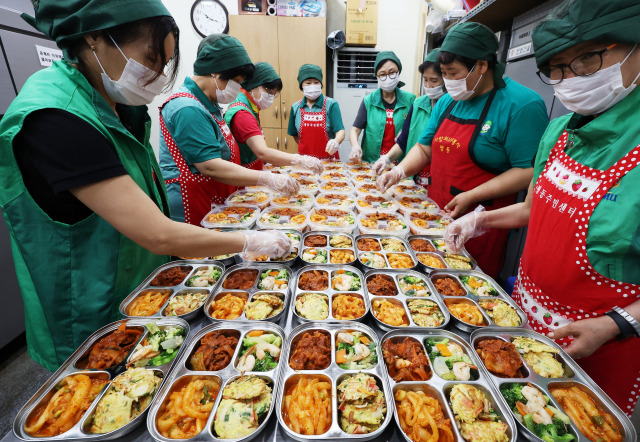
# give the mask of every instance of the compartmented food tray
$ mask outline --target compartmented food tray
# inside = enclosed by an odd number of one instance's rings
[[[365,274],[364,285],[370,303],[372,315],[378,326],[384,330],[392,330],[412,328],[434,328],[441,329],[446,327],[449,323],[451,318],[447,309],[427,277],[419,272],[413,271],[390,272],[385,270],[371,270]]]
[[[436,202],[425,195],[415,195],[413,196],[408,196],[394,197],[395,201],[399,208],[399,210],[402,214],[406,214],[408,212],[424,212],[436,214],[440,211],[440,208]]]
[[[315,208],[334,208],[346,210],[354,210],[356,201],[355,194],[356,193],[324,192],[317,194]]]
[[[424,271],[429,272],[447,269],[455,271],[462,270],[466,271],[477,268],[477,263],[469,253],[464,249],[456,253],[451,252],[447,249],[442,237],[434,237],[427,235],[409,235],[408,242],[417,259],[420,266]]]
[[[317,231],[308,232],[303,235],[300,247],[300,256],[302,261],[306,264],[321,264],[331,266],[336,266],[353,264],[356,260],[357,256],[354,248],[355,242],[353,235],[343,232]],[[325,244],[323,245],[313,245],[311,244]],[[321,240],[324,236],[324,241]]]
[[[357,223],[360,233],[366,235],[386,235],[402,237],[406,237],[410,231],[405,217],[399,213],[371,212],[373,213],[360,213],[357,217]]]
[[[271,202],[271,206],[276,208],[285,207],[296,208],[308,210],[315,204],[315,197],[310,194],[300,193],[297,195],[289,196],[281,194],[275,195],[274,196]]]
[[[255,225],[260,213],[260,208],[257,206],[241,206],[215,205],[202,219],[201,224],[203,227],[213,229],[217,228],[234,229],[250,229]]]
[[[259,258],[256,262],[274,262],[292,267],[297,261],[299,255],[300,249],[300,240],[303,234],[298,230],[282,230],[292,242],[294,249],[289,256],[275,259],[272,259],[265,255]],[[254,262],[250,260],[244,260],[248,263]],[[266,230],[264,229],[257,229],[260,230]]]
[[[341,208],[323,208],[315,207],[309,211],[309,226],[311,231],[330,231],[352,233],[356,228],[356,216],[352,210]]]
[[[366,234],[357,236],[355,245],[358,255],[358,261],[365,270],[374,269],[405,270],[415,269],[418,263],[406,240],[393,236],[373,235]]]
[[[410,229],[413,234],[433,236],[444,236],[447,227],[453,220],[453,219],[441,212],[434,214],[427,211],[413,211],[403,211],[404,214]]]
[[[308,224],[308,210],[300,208],[284,207],[277,208],[275,207],[270,207],[264,210],[263,210],[257,222],[257,229],[284,229],[288,230],[292,229],[304,231]]]
[[[576,442],[589,442],[587,435],[580,429],[584,424],[595,437],[603,436],[607,431],[611,435],[620,435],[623,442],[637,441],[636,430],[624,413],[563,349],[552,340],[531,330],[515,328],[492,328],[474,331],[471,336],[471,344],[492,381],[501,396],[504,389],[505,399],[521,401],[515,406],[516,410],[531,413],[531,423],[540,420],[535,414],[542,413],[550,414],[551,419],[569,420],[567,427],[568,433],[573,434]],[[485,364],[483,356],[487,351],[492,353],[491,359],[496,359],[496,352],[502,352],[510,358],[520,357],[521,366],[515,371],[517,364],[511,363],[505,367],[493,363]],[[534,387],[548,402],[543,408],[536,407],[537,394],[531,390],[525,391],[526,397],[520,397],[515,384]],[[530,440],[538,442],[542,440],[524,425],[527,419],[517,420],[520,432]],[[582,401],[586,402],[585,410],[580,410]],[[573,412],[577,412],[580,422],[573,416]],[[564,407],[565,399],[571,407]],[[588,412],[597,410],[596,415]],[[502,356],[501,361],[508,362]],[[565,416],[558,415],[557,410]]]
[[[359,213],[374,213],[376,212],[393,213],[397,212],[399,208],[398,204],[392,196],[388,195],[383,196],[381,195],[367,195],[357,197],[356,206]]]
[[[257,206],[261,209],[265,208],[270,204],[273,194],[266,189],[241,189],[234,192],[226,198],[225,205]]]

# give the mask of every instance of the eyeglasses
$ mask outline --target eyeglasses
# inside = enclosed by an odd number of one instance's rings
[[[274,97],[278,95],[279,94],[278,90],[274,88],[275,89],[268,89],[263,87],[264,91],[269,94],[274,96]]]
[[[399,73],[400,72],[390,72],[389,74],[385,74],[379,75],[377,77],[379,80],[384,81],[388,78],[390,79],[394,79],[398,77]]]
[[[568,64],[561,64],[550,66],[546,66],[537,71],[537,74],[543,83],[550,85],[558,85],[564,78],[568,68],[575,76],[587,76],[595,74],[602,67],[603,61],[602,55],[617,45],[613,44],[604,49],[596,51],[587,52],[576,57]]]

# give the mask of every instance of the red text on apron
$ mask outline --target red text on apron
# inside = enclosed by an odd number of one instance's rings
[[[473,147],[496,93],[497,89],[493,89],[478,120],[453,117],[450,113],[456,102],[454,101],[445,112],[442,121],[433,138],[431,147],[432,151],[431,172],[432,180],[429,190],[429,196],[443,209],[456,195],[470,190],[496,177],[500,173],[486,170],[478,165],[473,152]],[[482,236],[472,239],[466,243],[466,249],[476,260],[480,268],[489,275],[496,278],[503,264],[509,230],[499,229],[491,229]],[[515,194],[479,203],[485,206],[485,210],[493,210],[513,204],[516,200]]]
[[[180,186],[184,210],[185,222],[190,224],[199,225],[204,216],[210,211],[212,204],[222,204],[230,194],[237,190],[237,187],[222,183],[202,175],[192,173],[173,138],[167,129],[161,112],[163,107],[174,98],[183,97],[194,99],[204,106],[194,95],[180,92],[170,96],[160,108],[160,125],[163,136],[171,155],[179,170],[179,177],[164,181],[167,185],[178,181]],[[240,155],[238,146],[224,120],[218,118],[212,114],[212,116],[220,128],[231,153],[230,162],[240,165]]]
[[[564,132],[552,150],[544,170],[535,184],[527,238],[513,296],[527,314],[531,326],[538,332],[544,334],[577,320],[599,317],[616,305],[623,307],[640,298],[640,286],[621,282],[604,277],[593,268],[587,256],[586,241],[590,218],[596,206],[613,186],[628,172],[640,164],[640,145],[634,149],[609,169],[602,171],[584,166],[573,160],[565,151],[568,134]],[[602,346],[592,355],[577,361],[595,381],[627,414],[631,414],[640,394],[640,366],[637,362],[637,356],[640,352],[640,339],[633,338],[623,341],[611,341]],[[570,340],[561,340],[562,345]]]
[[[380,154],[381,155],[387,154],[395,144],[395,132],[394,113],[394,109],[386,109],[386,118],[385,127],[382,140]]]
[[[253,162],[246,164],[241,164],[243,167],[254,170],[261,171],[263,170],[264,164],[260,159],[256,158]],[[253,114],[252,110],[245,104],[241,102],[235,102],[229,106],[229,108],[236,107],[241,107],[245,109],[249,112]],[[255,103],[249,92],[245,93],[245,91],[241,91],[244,95],[248,97],[248,99]],[[260,122],[259,111],[256,117],[258,121],[259,126],[264,138],[264,133],[262,130]]]
[[[299,131],[299,138],[298,153],[301,155],[306,155],[321,159],[326,159],[332,157],[326,153],[326,146],[329,140],[327,128],[327,124],[326,103],[327,99],[325,96],[321,112],[315,113],[307,111],[303,105],[303,99],[299,103],[301,121]],[[339,159],[339,154],[336,152],[333,157]]]

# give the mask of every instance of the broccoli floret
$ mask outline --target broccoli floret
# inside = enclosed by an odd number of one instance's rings
[[[551,424],[534,424],[533,431],[536,435],[546,442],[567,442],[572,441],[576,438],[571,434],[566,432],[566,427],[564,423],[557,419],[553,419]]]
[[[515,407],[517,400],[525,404],[526,404],[526,400],[522,394],[522,390],[523,386],[522,384],[513,384],[509,387],[501,388],[501,392],[508,404],[511,409]]]

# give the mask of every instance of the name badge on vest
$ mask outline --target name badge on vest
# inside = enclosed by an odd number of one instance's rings
[[[310,122],[322,122],[322,114],[320,113],[305,113],[304,118],[305,121]]]

